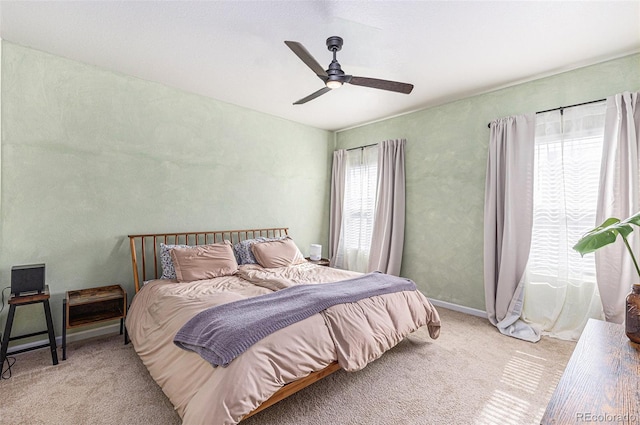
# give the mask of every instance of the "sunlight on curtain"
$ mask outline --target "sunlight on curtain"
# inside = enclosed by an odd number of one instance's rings
[[[342,226],[336,258],[335,267],[360,272],[367,272],[374,218],[377,181],[378,147],[372,146],[347,152],[343,211],[342,218]]]
[[[542,334],[564,339],[578,339],[589,317],[603,318],[602,307],[596,283],[594,255],[583,257],[571,249],[584,233],[596,226],[595,220],[604,131],[605,102],[601,102],[544,113],[537,114],[534,183],[534,215],[530,256],[525,276],[525,292],[522,319],[540,330]]]

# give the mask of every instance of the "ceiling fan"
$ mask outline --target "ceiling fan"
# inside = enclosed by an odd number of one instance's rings
[[[303,104],[320,96],[333,89],[341,87],[344,83],[408,94],[412,91],[413,85],[411,84],[385,80],[347,75],[342,71],[341,66],[336,58],[336,52],[341,50],[343,43],[343,39],[337,36],[333,36],[326,39],[326,44],[329,51],[333,52],[333,59],[326,71],[322,67],[305,48],[301,43],[293,41],[285,41],[285,43],[317,76],[325,83],[325,87],[295,102],[294,105]]]

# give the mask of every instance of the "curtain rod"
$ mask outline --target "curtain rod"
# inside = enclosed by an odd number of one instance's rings
[[[373,146],[375,146],[379,143],[375,143],[367,145],[352,148],[348,149],[345,150],[347,151],[355,150],[359,149],[362,149]]]
[[[606,97],[605,99],[601,99],[590,101],[580,103],[567,106],[562,106],[546,110],[536,112],[536,114],[544,113],[559,110],[585,105],[595,103],[601,102],[606,100]],[[487,127],[490,128],[490,122]]]

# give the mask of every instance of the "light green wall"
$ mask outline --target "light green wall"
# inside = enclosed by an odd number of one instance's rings
[[[46,262],[56,329],[60,335],[62,300],[66,290],[120,283],[133,295],[132,274],[127,234],[287,226],[305,255],[311,242],[327,246],[328,190],[334,134],[157,84],[101,69],[2,41],[2,97],[0,265],[1,287],[9,286],[11,265]],[[13,335],[38,329],[44,321],[40,305],[18,308]],[[7,307],[0,322],[4,324]]]
[[[407,198],[404,254],[401,274],[414,280],[428,297],[484,311],[483,266],[483,215],[485,175],[489,132],[487,125],[491,120],[505,116],[531,112],[598,99],[627,90],[634,91],[640,90],[640,55],[633,55],[616,60],[564,73],[402,116],[338,133],[337,148],[347,148],[374,143],[387,139],[406,138],[406,186]]]

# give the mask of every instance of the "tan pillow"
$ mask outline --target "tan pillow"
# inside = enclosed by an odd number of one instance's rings
[[[189,247],[177,247],[170,250],[170,254],[176,271],[176,277],[179,282],[187,282],[208,279],[235,274],[238,270],[238,265],[230,242],[226,241],[223,243],[219,243]]]
[[[266,268],[284,267],[302,263],[306,261],[297,246],[291,238],[285,238],[285,239],[273,241],[256,243],[251,245],[251,249],[256,259],[260,265]]]

